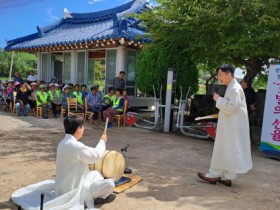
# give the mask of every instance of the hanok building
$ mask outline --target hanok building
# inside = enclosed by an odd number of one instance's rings
[[[89,13],[73,13],[69,12],[65,9],[64,14],[64,18],[54,24],[43,28],[37,27],[37,33],[16,39],[8,41],[5,50],[14,51],[19,51],[33,53],[37,53],[37,72],[39,80],[49,81],[54,77],[64,83],[73,83],[86,84],[91,87],[94,84],[98,84],[106,90],[113,84],[113,79],[118,76],[120,71],[126,71],[126,85],[129,95],[135,96],[136,92],[135,82],[136,62],[138,53],[147,39],[144,38],[144,29],[138,19],[133,17],[133,14],[138,14],[152,7],[146,0],[134,0],[123,5],[110,9],[102,11]]]

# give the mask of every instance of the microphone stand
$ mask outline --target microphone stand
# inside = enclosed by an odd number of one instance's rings
[[[128,144],[124,146],[121,150],[121,152],[125,152],[126,155],[125,156],[126,161],[128,162],[128,155],[127,150],[130,145]],[[124,171],[124,174],[131,174],[132,173],[132,169],[126,167]]]

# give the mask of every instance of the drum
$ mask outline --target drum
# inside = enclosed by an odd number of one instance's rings
[[[91,165],[90,168],[92,170],[99,170],[105,178],[114,178],[116,182],[117,181],[121,178],[124,172],[125,166],[125,160],[122,154],[116,151],[110,151],[106,150],[103,155],[100,161],[97,162]]]

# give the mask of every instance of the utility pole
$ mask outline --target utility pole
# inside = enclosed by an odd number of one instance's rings
[[[14,57],[14,52],[13,50],[12,55],[10,67],[9,78],[9,82],[11,79],[12,71],[13,67]]]

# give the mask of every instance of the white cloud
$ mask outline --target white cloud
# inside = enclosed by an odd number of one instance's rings
[[[46,16],[45,20],[49,22],[52,22],[57,20],[60,19],[59,17],[54,14],[54,9],[52,8],[46,8],[45,10]]]
[[[95,4],[93,3],[104,1],[102,0],[89,0],[88,3],[91,4]]]

